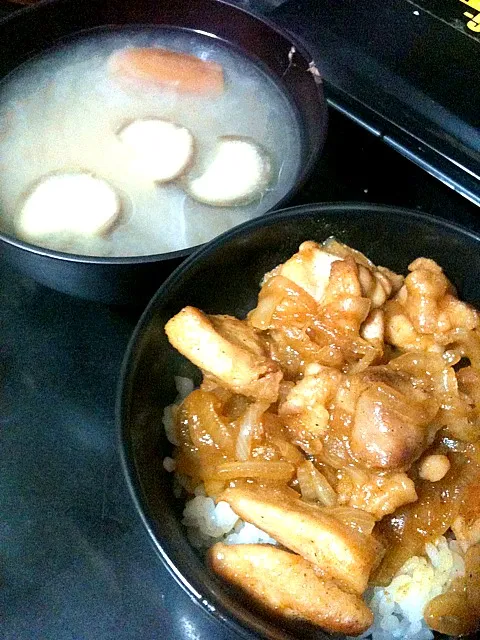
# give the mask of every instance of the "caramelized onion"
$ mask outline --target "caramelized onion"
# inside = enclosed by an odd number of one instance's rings
[[[269,408],[269,403],[261,402],[256,402],[248,406],[243,416],[239,422],[239,427],[235,450],[236,459],[240,461],[245,461],[250,457],[252,445],[252,440],[255,433],[260,427],[260,420],[262,415]]]
[[[291,463],[284,461],[274,461],[251,460],[244,462],[227,462],[205,471],[207,477],[212,480],[233,480],[241,478],[249,478],[267,481],[276,481],[282,483],[286,483],[293,479],[295,472],[295,467]]]
[[[364,510],[351,507],[341,506],[336,506],[324,510],[335,517],[342,522],[364,534],[369,535],[372,533],[375,525],[375,518]]]
[[[303,498],[308,501],[315,501],[325,506],[331,507],[337,504],[337,497],[336,493],[322,473],[314,466],[312,462],[307,460],[297,467],[297,477],[299,484],[301,493]]]

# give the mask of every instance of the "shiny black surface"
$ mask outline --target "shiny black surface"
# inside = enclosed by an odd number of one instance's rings
[[[148,24],[175,27],[203,32],[238,47],[243,53],[262,64],[272,77],[281,82],[281,87],[296,107],[302,134],[300,168],[293,187],[276,203],[285,205],[309,175],[324,144],[327,124],[327,108],[321,83],[317,83],[309,70],[310,56],[295,40],[265,20],[220,0],[191,0],[181,3],[171,0],[83,0],[80,6],[75,0],[51,0],[25,10],[0,23],[0,40],[3,44],[0,59],[0,78],[6,75],[23,61],[61,41],[68,41],[72,34],[99,27]],[[163,279],[193,250],[189,249],[152,256],[117,258],[95,258],[75,256],[36,247],[16,239],[6,233],[0,233],[0,242],[5,258],[24,274],[60,291],[109,304],[146,303],[156,290],[155,282]]]
[[[474,95],[479,82],[480,27],[473,24],[475,31],[467,27],[468,20],[461,11],[473,16],[479,12],[464,0],[335,0],[289,0],[273,13],[277,21],[301,37],[313,54],[320,72],[326,82],[329,96],[402,152],[415,162],[435,173],[480,205],[480,115]]]
[[[124,485],[116,445],[114,421],[114,399],[121,362],[129,337],[143,309],[124,310],[80,300],[52,291],[19,274],[0,260],[0,635],[3,640],[232,640],[237,637],[202,613],[173,581],[153,550]],[[332,112],[326,151],[310,182],[296,201],[362,200],[416,208],[462,222],[479,230],[478,209],[341,115]]]

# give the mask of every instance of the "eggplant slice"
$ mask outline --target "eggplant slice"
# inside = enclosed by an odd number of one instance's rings
[[[16,223],[18,236],[34,243],[52,235],[79,236],[83,237],[98,236],[108,232],[121,214],[121,199],[113,187],[104,180],[84,172],[72,172],[52,174],[44,177],[31,189],[23,203]]]
[[[120,141],[130,149],[136,167],[143,176],[157,183],[164,183],[172,181],[182,175],[191,163],[194,153],[194,139],[189,129],[175,123],[161,119],[152,118],[135,120],[122,129],[118,134]]]
[[[272,180],[272,165],[269,154],[253,140],[247,137],[231,136],[225,136],[218,139],[217,143],[201,174],[196,177],[190,177],[183,186],[192,198],[202,203],[214,206],[225,206],[246,205],[260,199]]]

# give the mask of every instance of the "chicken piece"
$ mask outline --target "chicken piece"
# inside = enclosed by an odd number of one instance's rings
[[[364,342],[364,346],[371,346],[361,339],[359,334],[362,323],[367,319],[370,309],[370,300],[359,296],[347,296],[334,299],[324,306],[314,323],[311,332],[313,339],[321,346],[329,345],[338,347],[346,353],[353,352],[355,345]]]
[[[335,396],[337,390],[342,381],[343,375],[336,369],[313,363],[306,367],[304,377],[290,390],[285,399],[279,406],[278,413],[291,430],[307,430],[313,437],[321,436],[325,431],[328,425],[329,417],[328,406]]]
[[[480,372],[478,369],[471,366],[467,366],[460,369],[456,374],[459,390],[464,396],[467,402],[474,408],[480,409]]]
[[[392,294],[394,288],[387,276],[374,268],[370,269],[362,265],[357,264],[352,256],[347,256],[341,261],[337,261],[332,267],[328,286],[324,298],[324,304],[332,300],[345,297],[354,297],[363,298],[369,301],[369,308],[375,309],[381,307]]]
[[[289,618],[302,620],[319,626],[328,632],[358,635],[365,631],[373,623],[373,614],[358,595],[344,592],[332,580],[325,580],[319,577],[311,564],[299,556],[272,546],[259,544],[233,545],[229,546],[222,543],[218,543],[209,550],[209,561],[215,572],[257,600],[259,604],[274,613]]]
[[[326,250],[344,260],[347,258],[353,258],[358,267],[358,276],[361,287],[361,295],[370,299],[373,309],[381,307],[385,301],[398,292],[402,285],[404,280],[403,276],[399,275],[388,269],[381,266],[377,267],[362,253],[334,239],[329,239],[323,245]]]
[[[289,279],[281,275],[276,275],[269,278],[262,287],[259,293],[257,305],[248,315],[248,322],[256,328],[262,330],[280,328],[291,328],[304,329],[308,327],[318,312],[318,304],[309,293]]]
[[[314,298],[318,303],[322,300],[329,281],[331,268],[332,264],[341,259],[325,251],[318,243],[311,241],[306,241],[301,244],[297,253],[295,254],[284,263],[278,266],[273,270],[265,275],[263,282],[276,275],[280,275],[290,280],[302,288]]]
[[[292,490],[285,490],[250,486],[242,488],[228,488],[217,498],[229,503],[234,512],[242,518],[265,531],[282,545],[297,553],[318,567],[326,577],[335,579],[348,590],[361,594],[366,589],[370,573],[381,557],[381,546],[370,536],[361,534],[315,506],[302,501]]]
[[[480,629],[480,545],[473,545],[465,555],[465,575],[455,578],[447,591],[431,600],[427,605],[424,611],[424,618],[430,628],[446,636],[468,636],[473,639],[478,637],[478,633]]]
[[[407,469],[421,454],[430,443],[435,432],[428,428],[439,408],[439,402],[431,394],[417,389],[409,377],[383,367],[372,367],[360,377],[367,387],[360,395],[356,404],[350,443],[353,457],[362,466],[375,469]]]
[[[383,267],[368,269],[361,265],[358,266],[359,278],[362,289],[362,295],[371,299],[372,309],[377,309],[383,306],[386,300],[387,300],[400,289],[403,283],[403,277],[394,273]]]
[[[418,499],[414,483],[404,472],[389,474],[361,474],[365,476],[358,483],[358,478],[353,477],[347,473],[344,473],[338,484],[337,489],[339,504],[346,505],[365,511],[373,515],[376,520],[381,520],[385,515],[393,513],[398,508],[403,505],[414,502]]]
[[[430,334],[447,329],[448,318],[441,316],[439,305],[444,296],[452,291],[452,287],[439,266],[434,261],[420,257],[409,265],[410,273],[405,280],[406,299],[404,307],[417,332]]]
[[[420,258],[409,265],[410,272],[395,299],[386,305],[386,338],[388,342],[406,351],[436,351],[443,353],[446,344],[454,341],[459,331],[469,331],[478,327],[480,316],[474,308],[458,299],[451,284],[443,273],[441,268],[432,259]]]
[[[384,336],[385,342],[401,349],[402,351],[411,352],[423,351],[437,353],[443,353],[444,347],[436,342],[433,335],[420,334],[415,328],[402,305],[396,300],[391,300],[386,303],[384,308],[385,316],[385,331]]]
[[[336,358],[340,357],[340,365],[361,362],[360,369],[367,365],[383,354],[383,331],[381,315],[375,313],[365,325],[365,339],[359,333],[371,310],[382,305],[385,300],[396,292],[403,281],[401,277],[386,270],[378,270],[363,256],[336,242],[334,248],[342,247],[341,256],[333,254],[317,243],[310,241],[303,243],[295,255],[266,275],[257,307],[248,317],[254,326],[264,329],[277,329],[271,337],[275,341],[278,336],[278,329],[285,329],[284,324],[288,324],[288,328],[303,331],[314,345],[331,353],[334,349]],[[303,298],[297,315],[286,309],[284,300],[288,294],[290,301],[300,299],[298,288],[308,295],[308,300]],[[325,364],[333,364],[331,354],[329,362],[323,355],[316,360]],[[291,292],[284,282],[292,282]]]
[[[330,278],[317,314],[309,330],[309,334],[314,341],[323,348],[338,349],[342,356],[342,364],[359,362],[368,351],[375,352],[374,348],[364,340],[360,338],[359,332],[362,324],[368,316],[371,306],[370,300],[362,296],[357,266],[350,256],[344,260],[332,263]],[[372,360],[376,354],[372,353]]]
[[[468,331],[479,328],[480,324],[480,316],[478,311],[470,305],[460,300],[453,295],[447,294],[442,301],[441,308],[448,318],[450,325],[450,330],[462,329]]]
[[[371,311],[372,303],[370,298],[364,296],[359,279],[359,269],[352,257],[348,257],[344,260],[335,262],[331,268],[330,279],[324,295],[323,302],[310,330],[310,335],[315,342],[323,347],[334,347],[340,350],[343,359],[342,364],[344,370],[349,371],[362,370],[383,354],[383,341],[378,339],[369,341],[361,336],[362,326],[366,326],[368,338],[368,321]],[[378,332],[378,326],[373,328],[370,323],[370,332]],[[377,323],[382,317],[373,317]]]
[[[331,267],[329,281],[321,304],[328,304],[334,300],[346,298],[358,298],[362,297],[362,287],[359,278],[359,269],[353,258],[347,257],[346,259],[335,262]]]
[[[475,461],[470,458],[469,469],[471,479],[462,495],[458,511],[451,527],[459,544],[465,553],[471,547],[480,543],[480,503],[478,498],[480,493],[480,460]]]
[[[236,393],[271,403],[277,399],[282,374],[277,364],[269,358],[260,336],[253,327],[244,322],[233,317],[223,315],[209,316],[194,307],[185,307],[166,323],[165,330],[170,342],[176,349],[200,368],[216,378],[220,383]]]
[[[362,299],[362,288],[359,278],[358,266],[352,257],[341,259],[331,255],[313,241],[308,241],[301,245],[298,253],[265,276],[262,291],[268,289],[271,281],[277,279],[289,281],[309,294],[311,300],[319,303],[321,307],[327,307],[332,303],[341,304],[345,299],[349,304],[343,308],[343,312],[352,315],[352,299]],[[362,322],[370,310],[370,301],[365,297],[362,306]],[[272,296],[267,300],[261,295],[259,301],[264,306],[272,304]],[[308,310],[310,314],[316,313],[316,308]]]

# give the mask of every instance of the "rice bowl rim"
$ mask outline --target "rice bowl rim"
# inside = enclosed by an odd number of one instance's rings
[[[202,563],[203,577],[195,577],[197,567],[185,564],[185,570],[180,570],[176,565],[178,552],[171,540],[160,535],[157,529],[160,523],[148,515],[148,507],[135,466],[132,450],[132,444],[126,418],[128,413],[131,396],[130,392],[139,356],[138,346],[144,333],[154,316],[156,309],[183,278],[187,278],[191,268],[238,238],[248,239],[250,232],[283,222],[317,217],[336,218],[343,213],[354,219],[368,217],[369,213],[381,214],[399,220],[409,219],[436,230],[442,228],[480,245],[480,234],[460,225],[439,217],[401,207],[360,202],[337,202],[333,203],[315,203],[282,209],[246,222],[222,234],[199,248],[177,267],[158,289],[143,312],[130,338],[122,363],[117,390],[115,410],[118,446],[123,474],[136,510],[149,535],[150,541],[167,570],[191,600],[214,618],[245,638],[265,637],[274,640],[283,640],[300,637],[281,630],[279,626],[268,620],[268,614],[252,613],[244,608],[228,608],[221,599],[228,599],[225,593],[218,593],[218,580],[209,576],[206,566]],[[318,639],[334,637],[319,628]]]

